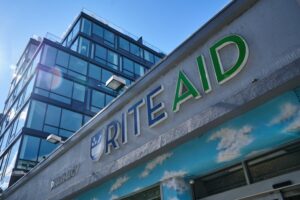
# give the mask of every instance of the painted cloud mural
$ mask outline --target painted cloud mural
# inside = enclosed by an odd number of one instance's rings
[[[119,178],[115,181],[115,183],[111,186],[110,190],[110,194],[111,193],[119,188],[126,183],[129,179],[129,177],[127,176],[123,176]]]
[[[159,165],[160,165],[168,158],[172,156],[172,153],[167,153],[163,154],[157,157],[151,161],[147,163],[147,164],[144,170],[140,175],[141,178],[145,178],[146,177],[150,174],[153,169]]]
[[[292,134],[300,131],[300,105],[299,100],[293,91],[290,91],[231,120],[205,133],[201,134],[189,141],[170,150],[170,152],[163,154],[145,163],[141,164],[121,175],[111,180],[106,182],[92,190],[79,196],[77,200],[91,199],[91,197],[108,200],[122,197],[126,195],[131,194],[138,190],[140,191],[153,185],[162,183],[162,194],[164,199],[171,200],[189,200],[193,198],[190,195],[191,190],[189,185],[186,181],[191,177],[200,177],[222,168],[230,166],[250,157],[252,158],[263,153],[267,152],[293,141],[300,140],[300,134]]]
[[[298,111],[299,110],[299,106],[291,103],[289,102],[286,103],[280,106],[280,113],[276,116],[270,121],[269,125],[275,125],[283,122],[289,119],[295,115]]]
[[[253,128],[248,125],[246,125],[239,129],[227,128],[223,128],[217,132],[213,133],[209,139],[209,141],[216,140],[220,140],[218,144],[217,149],[219,152],[217,156],[217,162],[224,162],[232,160],[240,156],[240,150],[244,147],[250,144],[253,140],[253,139],[250,135],[251,132]]]

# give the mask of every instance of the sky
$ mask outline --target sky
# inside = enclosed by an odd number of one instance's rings
[[[167,54],[171,52],[197,30],[229,3],[229,0],[147,0],[51,0],[47,1],[33,0],[0,0],[0,85],[0,112],[2,112],[7,95],[13,72],[12,66],[16,64],[28,42],[30,37],[34,35],[44,37],[48,32],[61,37],[63,33],[82,9],[88,10],[116,25],[136,36],[143,36],[144,40],[160,49]]]

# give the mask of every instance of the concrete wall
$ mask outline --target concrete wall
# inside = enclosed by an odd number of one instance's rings
[[[299,59],[300,51],[300,27],[297,22],[300,17],[299,2],[295,0],[287,1],[274,0],[256,1],[242,1],[234,1],[230,6],[223,11],[176,49],[159,64],[101,112],[94,117],[92,121],[81,129],[50,157],[30,172],[12,187],[5,191],[3,195],[8,199],[62,199],[82,192],[96,185],[100,185],[111,178],[115,177],[147,160],[163,153],[172,148],[204,133],[208,130],[263,103],[267,100],[299,85],[300,79]],[[121,113],[126,113],[129,108],[139,100],[144,98],[150,91],[162,84],[166,90],[155,98],[155,103],[164,102],[168,118],[158,125],[152,128],[148,127],[147,122],[146,106],[141,107],[141,135],[137,137],[132,134],[132,119],[128,118],[128,143],[112,150],[111,154],[102,156],[98,162],[93,162],[90,157],[90,147],[91,137],[113,120],[121,120]],[[225,36],[237,33],[246,40],[249,46],[249,57],[245,67],[234,77],[229,81],[221,85],[216,82],[209,55],[209,48],[217,41]],[[191,99],[182,105],[179,112],[175,113],[171,111],[177,78],[178,70],[183,70],[201,93],[202,97],[198,99]],[[204,93],[200,83],[199,74],[197,70],[196,59],[200,54],[204,55],[212,87],[212,91],[208,94]],[[51,181],[78,164],[80,165],[77,174],[51,191]],[[228,48],[222,57],[223,63],[232,64],[234,60],[232,56],[236,55],[235,48]]]

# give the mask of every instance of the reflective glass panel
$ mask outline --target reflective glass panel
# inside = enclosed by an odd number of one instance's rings
[[[61,128],[63,128],[71,131],[75,131],[79,129],[81,127],[82,123],[82,115],[78,113],[63,109],[62,113],[61,122]]]
[[[36,161],[37,159],[38,152],[40,141],[40,139],[36,137],[25,135],[27,136],[24,136],[21,149],[20,155],[20,159],[30,160],[32,161]]]
[[[93,78],[99,81],[101,80],[101,68],[95,65],[91,64],[89,66],[89,77]]]
[[[86,75],[87,73],[87,62],[79,58],[72,56],[70,58],[70,62],[69,69],[70,69],[79,73],[84,74]]]
[[[84,86],[80,84],[74,83],[73,98],[74,99],[75,99],[79,101],[84,102],[85,96],[85,88]]]
[[[90,21],[84,18],[82,20],[82,25],[81,30],[82,32],[87,34],[90,35],[91,33],[91,25],[92,25]]]

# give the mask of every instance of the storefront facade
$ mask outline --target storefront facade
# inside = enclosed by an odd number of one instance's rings
[[[300,49],[300,28],[297,24],[300,17],[300,3],[296,1],[234,1],[169,55],[136,83],[99,113],[48,158],[2,194],[7,199],[131,199],[162,199],[166,200],[217,199],[292,199],[299,194],[300,174],[299,151],[300,125],[300,69],[299,65]],[[35,185],[40,187],[37,191]]]

